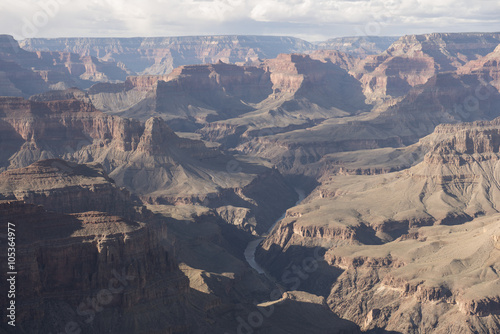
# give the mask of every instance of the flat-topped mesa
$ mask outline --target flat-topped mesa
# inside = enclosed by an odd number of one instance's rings
[[[264,61],[263,67],[268,68],[268,71],[278,73],[301,74],[307,73],[311,70],[318,69],[314,66],[318,64],[318,63],[311,59],[310,55],[296,54],[279,54],[275,59],[271,59]]]
[[[315,59],[312,59],[309,55],[297,54],[280,54],[277,58],[266,60],[260,66],[270,73],[270,78],[273,85],[273,91],[276,93],[295,93],[301,88],[303,83],[320,83],[325,76],[340,72],[340,68],[335,68]]]
[[[5,119],[10,120],[19,119],[23,117],[49,117],[50,115],[71,116],[77,116],[81,117],[85,115],[92,116],[92,115],[99,116],[105,115],[96,110],[94,106],[90,103],[73,97],[69,99],[61,100],[54,100],[42,101],[44,98],[29,100],[19,97],[0,97],[0,109],[4,114]]]
[[[240,66],[219,62],[215,64],[193,65],[185,65],[175,68],[169,75],[153,75],[131,76],[126,78],[124,90],[134,89],[140,92],[146,92],[158,89],[158,94],[162,96],[174,92],[180,92],[184,94],[195,93],[197,98],[205,91],[220,91],[219,93],[234,95],[238,96],[244,100],[255,94],[254,90],[264,90],[269,80],[269,74],[260,68],[248,66]],[[100,93],[96,84],[95,93]]]
[[[220,62],[215,64],[195,65],[187,65],[178,67],[168,75],[129,76],[124,84],[94,85],[89,92],[91,100],[103,110],[108,110],[129,117],[146,121],[149,117],[162,115],[175,130],[186,131],[192,131],[209,121],[231,118],[255,110],[252,105],[266,99],[272,92],[269,74],[262,69],[257,67],[232,65]]]
[[[87,92],[77,88],[69,88],[71,89],[59,90],[51,90],[43,93],[30,96],[29,101],[42,102],[55,101],[68,100],[72,100],[74,99],[82,101],[88,104],[93,104],[89,97]]]

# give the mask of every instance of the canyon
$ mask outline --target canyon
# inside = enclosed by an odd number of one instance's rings
[[[293,37],[253,36],[208,36],[196,37],[27,39],[19,42],[4,34],[0,39],[0,229],[14,222],[18,230],[19,329],[22,333],[59,332],[77,328],[86,333],[460,333],[494,333],[500,331],[500,250],[499,199],[500,123],[500,33],[435,33],[397,37],[343,37],[313,44]],[[0,330],[10,333],[4,321]],[[0,290],[8,289],[3,279]]]

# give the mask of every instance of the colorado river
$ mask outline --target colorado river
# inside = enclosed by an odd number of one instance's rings
[[[248,264],[260,274],[265,274],[265,270],[256,262],[255,257],[256,249],[264,239],[280,221],[284,218],[286,214],[286,210],[275,222],[269,229],[265,235],[261,238],[251,241],[247,246],[244,253],[245,258]],[[296,205],[300,204],[304,199],[305,197],[305,193],[303,190],[295,188],[295,190],[299,197],[297,202],[294,204]]]

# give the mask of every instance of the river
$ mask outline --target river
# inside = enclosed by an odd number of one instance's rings
[[[277,219],[262,238],[259,238],[248,243],[244,253],[245,258],[248,264],[260,274],[265,274],[265,270],[256,262],[255,257],[256,249],[264,239],[273,229],[285,216],[287,210],[285,210],[281,216]],[[305,193],[302,189],[294,188],[299,197],[295,205],[299,205],[305,198]]]

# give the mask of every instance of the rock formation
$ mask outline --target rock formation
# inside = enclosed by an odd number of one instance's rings
[[[343,69],[347,71],[351,70],[362,58],[355,57],[347,53],[336,50],[320,50],[309,53],[309,56],[313,59],[320,60],[326,62],[330,62],[337,65]]]

